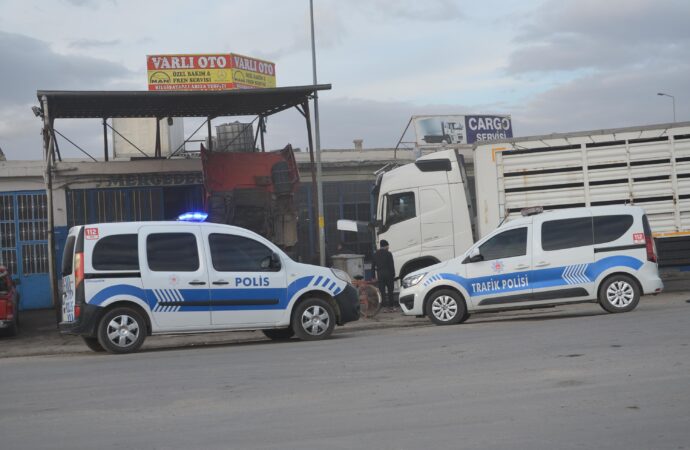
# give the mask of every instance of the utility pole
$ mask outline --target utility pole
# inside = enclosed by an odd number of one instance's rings
[[[321,157],[320,136],[319,110],[318,105],[318,92],[315,88],[314,92],[314,111],[315,133],[315,148],[317,188],[317,198],[319,241],[319,246],[320,266],[326,266],[325,226],[323,198],[322,169]],[[313,83],[316,88],[317,82],[316,58],[315,45],[314,18],[313,9],[313,0],[310,0],[311,39],[312,57]]]

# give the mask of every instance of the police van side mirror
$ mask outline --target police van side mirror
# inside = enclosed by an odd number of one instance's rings
[[[482,261],[484,260],[483,254],[482,256],[478,247],[474,247],[470,252],[463,262],[464,263],[472,263]]]
[[[279,256],[277,253],[273,252],[271,255],[270,260],[270,269],[277,271],[281,269],[282,265],[281,266],[281,261]]]

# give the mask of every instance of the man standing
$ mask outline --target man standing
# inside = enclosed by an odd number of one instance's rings
[[[380,247],[373,256],[372,272],[378,281],[379,290],[381,291],[383,305],[391,307],[397,306],[394,302],[394,282],[395,272],[393,256],[388,249],[390,244],[385,240],[380,240]]]

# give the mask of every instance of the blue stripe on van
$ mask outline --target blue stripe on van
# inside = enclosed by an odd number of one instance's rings
[[[468,279],[451,273],[443,273],[432,275],[425,283],[425,287],[441,279],[452,281],[464,287],[470,296],[477,295],[484,295],[533,289],[540,289],[573,284],[582,284],[594,281],[602,273],[614,267],[624,267],[637,270],[644,264],[639,259],[628,256],[611,256],[589,264],[568,266],[487,276]],[[524,285],[523,280],[528,280],[528,285]]]
[[[286,309],[290,300],[300,291],[309,286],[314,281],[314,276],[306,276],[293,281],[286,289],[280,288],[256,288],[252,289],[244,288],[218,289],[143,289],[126,284],[113,285],[105,288],[92,297],[89,303],[98,306],[113,297],[122,296],[132,296],[138,298],[147,303],[152,310],[159,307],[159,303],[174,303],[178,304],[170,311],[197,311],[262,310]],[[274,299],[278,302],[274,304],[265,304],[221,305],[213,306],[212,301],[217,300],[242,300],[246,301]],[[335,294],[339,293],[341,289],[337,287]],[[202,301],[204,305],[194,305]],[[210,293],[211,306],[208,306]],[[324,277],[318,277],[320,281]]]

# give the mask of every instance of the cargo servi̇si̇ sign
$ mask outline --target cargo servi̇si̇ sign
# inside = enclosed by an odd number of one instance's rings
[[[152,91],[183,90],[218,90],[264,88],[272,88],[276,86],[275,69],[274,63],[236,54],[183,54],[147,55],[147,64],[148,89]]]
[[[511,117],[507,115],[437,115],[433,116],[412,116],[416,137],[416,145],[422,147],[435,146],[441,144],[472,144],[479,141],[512,138],[513,136]]]

